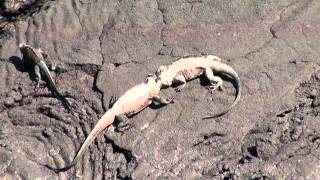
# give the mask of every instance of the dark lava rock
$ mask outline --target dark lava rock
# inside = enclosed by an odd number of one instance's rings
[[[15,101],[13,97],[7,97],[6,99],[5,97],[4,103],[6,106],[10,106],[14,105]]]
[[[318,96],[314,98],[312,102],[312,106],[315,107],[316,107],[320,106],[320,96]]]

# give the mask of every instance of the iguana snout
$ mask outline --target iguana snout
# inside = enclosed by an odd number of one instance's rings
[[[19,48],[22,48],[26,46],[26,44],[24,43],[20,43],[19,46]]]

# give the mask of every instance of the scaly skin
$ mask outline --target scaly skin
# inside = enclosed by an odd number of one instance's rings
[[[112,124],[116,116],[126,115],[130,115],[135,114],[141,111],[155,101],[162,104],[168,104],[173,102],[172,100],[168,100],[162,99],[159,95],[161,85],[160,81],[156,82],[155,77],[148,77],[145,82],[138,85],[130,89],[116,101],[108,111],[102,116],[89,135],[83,144],[75,157],[71,163],[65,167],[60,169],[56,169],[56,171],[64,171],[70,168],[77,163],[84,153],[92,143],[99,133],[107,127]]]
[[[67,105],[67,106],[69,110],[71,106],[68,100],[63,96],[61,94],[56,87],[53,79],[48,68],[45,63],[44,58],[44,53],[42,50],[34,48],[30,46],[23,43],[19,44],[20,51],[21,51],[23,55],[23,59],[29,63],[34,66],[35,73],[37,77],[37,86],[35,87],[38,87],[41,80],[41,77],[40,70],[44,73],[46,77],[49,81],[50,86],[54,89],[53,90],[62,101]]]
[[[233,68],[226,64],[222,63],[219,57],[212,55],[206,56],[182,58],[167,66],[160,66],[155,74],[160,78],[163,87],[168,87],[175,83],[181,83],[176,89],[176,91],[181,91],[185,86],[186,82],[193,79],[198,77],[203,74],[207,77],[211,84],[210,89],[211,89],[211,93],[219,87],[223,91],[222,83],[222,79],[219,77],[214,75],[214,73],[222,73],[226,74],[230,76],[235,80],[236,88],[236,97],[233,103],[226,109],[220,113],[212,116],[207,116],[202,119],[214,118],[219,117],[225,114],[233,108],[237,104],[240,99],[241,93],[241,86],[240,79],[238,75]]]

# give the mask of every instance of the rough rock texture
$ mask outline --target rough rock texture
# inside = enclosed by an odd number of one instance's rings
[[[319,179],[320,111],[320,0],[261,0],[236,0],[230,1],[218,0],[57,0],[19,1],[5,0],[0,5],[0,77],[0,179],[36,179],[72,179],[76,178],[89,179],[219,179]],[[176,103],[162,108],[148,108],[131,119],[132,127],[123,133],[115,132],[110,128],[100,135],[80,163],[66,172],[56,173],[45,166],[61,167],[71,161],[83,141],[97,121],[107,109],[110,97],[123,94],[127,89],[143,81],[147,73],[153,73],[160,64],[169,64],[181,56],[213,54],[221,57],[239,73],[244,90],[240,103],[228,114],[218,119],[200,120],[203,116],[218,112],[231,103],[234,97],[234,87],[225,79],[226,91],[210,94],[203,84],[203,79],[191,81],[182,92],[176,93],[170,88],[163,91],[166,96],[176,96]],[[57,66],[54,76],[58,89],[71,101],[77,111],[69,113],[43,82],[41,89],[34,90],[34,73],[23,68],[18,45],[22,41],[44,50],[49,56],[49,61]]]

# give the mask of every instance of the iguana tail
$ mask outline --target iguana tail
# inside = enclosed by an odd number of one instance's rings
[[[226,71],[225,73],[231,76],[232,76],[235,81],[236,91],[236,97],[232,104],[226,109],[219,113],[215,115],[207,116],[206,116],[201,119],[207,119],[220,117],[225,114],[229,112],[239,101],[241,96],[241,84],[240,79],[236,72],[234,70],[230,71],[232,70],[228,71],[228,72]]]
[[[40,61],[38,64],[45,74],[45,75],[48,80],[50,85],[53,90],[54,93],[59,97],[69,110],[71,110],[71,106],[68,100],[60,93],[56,87],[54,80],[53,80],[49,70],[47,66],[44,61]]]
[[[56,172],[62,171],[66,171],[77,163],[88,148],[92,143],[99,133],[111,124],[112,124],[115,118],[115,115],[113,110],[111,109],[106,113],[104,114],[95,126],[94,128],[84,142],[81,147],[77,154],[71,163],[63,168],[55,169]]]

